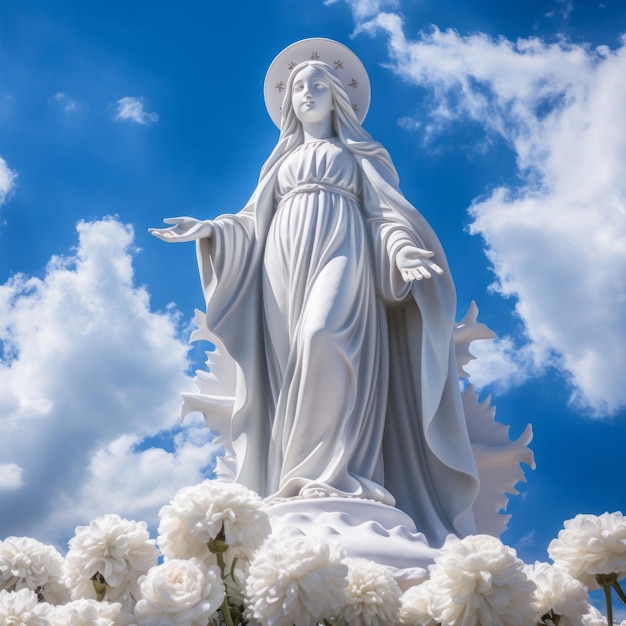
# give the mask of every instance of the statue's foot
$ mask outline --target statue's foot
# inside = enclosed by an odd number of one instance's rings
[[[303,498],[314,498],[333,497],[337,497],[339,494],[321,486],[317,485],[309,487],[303,488],[300,492],[300,496]]]

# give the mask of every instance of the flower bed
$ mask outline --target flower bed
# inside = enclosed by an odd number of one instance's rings
[[[490,535],[450,536],[429,567],[429,580],[402,592],[392,569],[371,561],[347,557],[340,545],[307,535],[274,536],[260,496],[240,485],[218,481],[208,481],[182,489],[160,512],[159,537],[150,539],[145,522],[129,521],[111,513],[77,529],[64,559],[54,548],[27,537],[10,537],[0,542],[0,624],[95,626],[123,625],[204,626],[218,625],[313,626],[317,624],[361,626],[491,626],[601,626],[612,622],[612,591],[626,602],[618,581],[626,575],[626,522],[621,512],[578,516],[564,523],[564,528],[547,549],[553,563],[524,564],[510,547]],[[608,620],[589,604],[588,589],[604,588]]]

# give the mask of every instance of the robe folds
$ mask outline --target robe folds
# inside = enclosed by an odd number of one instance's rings
[[[237,379],[229,431],[220,435],[231,441],[235,457],[234,479],[266,497],[335,495],[371,499],[395,506],[410,515],[433,547],[441,544],[450,532],[462,536],[476,532],[471,508],[478,492],[478,479],[462,407],[452,337],[456,307],[455,290],[441,245],[427,222],[399,191],[396,181],[375,154],[353,153],[337,139],[307,142],[280,159],[265,173],[247,206],[237,214],[217,217],[212,238],[198,240],[197,257],[206,303],[207,338],[222,346],[236,362]],[[394,261],[399,248],[408,244],[431,250],[445,275],[410,283],[403,281]],[[211,400],[195,394],[185,409],[211,413]]]

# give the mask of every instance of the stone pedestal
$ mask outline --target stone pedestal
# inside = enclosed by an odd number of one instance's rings
[[[418,532],[412,519],[400,510],[374,501],[337,497],[322,497],[318,498],[295,498],[268,503],[267,508],[273,533],[287,535],[297,533],[315,536],[328,541],[339,542],[349,556],[365,558],[393,568],[395,577],[403,590],[424,581],[428,577],[427,566],[432,563],[437,550],[429,546],[424,535]]]

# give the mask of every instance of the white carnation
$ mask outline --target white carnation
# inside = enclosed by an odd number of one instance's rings
[[[348,558],[343,561],[348,567],[346,594],[344,606],[337,619],[337,624],[350,624],[350,626],[386,626],[397,623],[400,604],[401,591],[389,568],[367,559],[355,558]]]
[[[220,576],[219,568],[215,567],[208,568],[200,561],[196,559],[185,560],[173,559],[151,569],[147,575],[140,579],[141,598],[135,607],[135,615],[138,626],[151,626],[155,624],[162,626],[206,626],[211,616],[215,614],[224,600],[224,586]]]
[[[246,595],[251,614],[265,626],[306,626],[337,616],[344,603],[348,568],[343,561],[345,554],[338,544],[329,543],[312,536],[296,535],[284,537],[271,536],[257,552],[249,567],[246,589]]]
[[[532,605],[532,597],[535,586],[525,572],[523,563],[512,548],[506,546],[497,538],[486,535],[475,535],[460,539],[451,535],[435,557],[434,564],[430,566],[431,610],[436,621],[451,626],[465,626],[476,625],[487,626],[505,624],[509,626],[532,625],[535,615]]]
[[[616,574],[620,578],[626,575],[626,521],[621,512],[600,515],[580,514],[564,523],[564,527],[559,533],[557,539],[552,540],[548,548],[549,555],[556,565],[564,569],[573,577],[579,580],[591,590],[599,587],[596,578],[596,574]]]
[[[109,514],[92,521],[89,526],[77,527],[75,535],[69,542],[69,549],[66,559],[66,583],[71,590],[72,599],[86,598],[93,599],[97,597],[91,580],[99,573],[107,584],[106,599],[114,601],[123,600],[129,593],[136,597],[139,592],[137,580],[157,563],[157,550],[154,544],[154,540],[150,540],[146,523],[125,520],[114,514]]]
[[[62,581],[64,560],[58,551],[52,546],[46,545],[28,537],[9,537],[0,543],[0,588],[9,591],[17,591],[21,589],[29,589],[35,592],[39,599],[54,604],[60,604],[69,599],[69,593]]]
[[[533,602],[536,613],[537,622],[541,621],[542,617],[551,613],[560,616],[559,626],[575,626],[579,624],[581,615],[587,611],[588,599],[587,588],[579,581],[573,578],[566,572],[547,563],[537,562],[532,566],[527,566],[526,570],[529,577],[536,585]]]
[[[160,520],[158,543],[164,555],[168,558],[200,558],[209,564],[215,562],[207,545],[209,541],[221,538],[230,546],[246,549],[250,552],[259,547],[271,531],[267,514],[262,508],[264,503],[257,494],[243,485],[213,480],[207,480],[195,486],[183,488],[175,496],[169,505],[163,506],[159,513]]]
[[[25,588],[18,591],[12,592],[5,590],[0,590],[0,624],[8,626],[48,626],[48,616],[52,608],[51,604],[39,602],[37,595],[34,591]]]
[[[438,626],[438,622],[434,618],[430,610],[430,601],[432,594],[430,587],[429,580],[421,584],[411,587],[404,592],[401,599],[401,607],[399,615],[400,620],[400,624],[408,626]]]
[[[118,603],[111,603],[104,601],[100,602],[90,599],[80,599],[53,608],[48,618],[50,626],[117,626],[122,608],[122,605]]]
[[[588,605],[586,612],[582,616],[580,623],[583,626],[607,626],[607,620],[600,611],[591,605]]]

